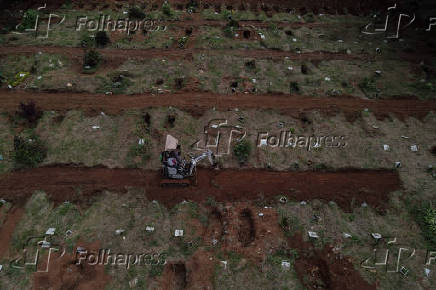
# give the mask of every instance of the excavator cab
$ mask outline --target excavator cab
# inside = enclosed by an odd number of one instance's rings
[[[191,155],[189,162],[182,158],[180,146],[177,139],[170,135],[167,135],[165,149],[161,154],[162,172],[162,177],[161,186],[175,185],[182,186],[196,185],[197,181],[196,167],[199,162],[206,158],[210,161],[211,165],[215,166],[215,158],[212,152],[209,150],[196,157]]]

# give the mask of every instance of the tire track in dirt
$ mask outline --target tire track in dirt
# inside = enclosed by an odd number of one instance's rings
[[[321,51],[304,53],[296,53],[284,51],[268,49],[203,49],[197,48],[175,49],[125,49],[106,48],[97,50],[102,54],[106,61],[113,59],[143,59],[156,58],[177,59],[192,58],[192,54],[215,55],[232,55],[247,58],[265,59],[289,57],[292,60],[345,60],[362,59],[368,56],[364,54],[354,55],[349,55],[345,53],[338,53],[325,51]],[[84,54],[84,49],[79,47],[36,46],[2,46],[0,49],[0,55],[28,55],[35,54],[39,52],[62,55],[71,58],[82,58]]]
[[[408,117],[423,118],[431,111],[436,112],[436,101],[432,100],[423,101],[411,98],[406,98],[371,100],[348,96],[314,98],[316,97],[293,95],[267,95],[245,94],[219,95],[207,92],[185,92],[170,94],[116,95],[109,96],[102,94],[60,92],[56,93],[45,93],[15,90],[0,89],[0,111],[13,113],[17,110],[19,103],[32,100],[43,110],[65,111],[70,110],[82,110],[89,113],[93,113],[102,111],[111,114],[120,114],[125,110],[172,106],[188,112],[195,116],[200,116],[206,111],[212,108],[219,110],[237,109],[251,109],[262,110],[271,109],[287,115],[298,117],[301,113],[313,111],[334,115],[342,112],[350,120],[356,119],[366,107],[380,119],[392,114],[401,119]]]
[[[365,202],[382,212],[385,208],[389,199],[389,193],[401,189],[400,178],[396,172],[384,170],[364,170],[350,169],[333,172],[306,171],[302,172],[278,172],[254,169],[244,170],[227,169],[223,170],[199,169],[198,174],[198,185],[185,188],[172,187],[168,188],[160,188],[161,172],[136,169],[112,169],[101,167],[92,168],[68,166],[53,166],[17,171],[0,175],[0,190],[2,197],[15,203],[23,204],[35,190],[44,190],[54,202],[62,202],[66,200],[85,204],[98,194],[105,190],[117,192],[125,192],[127,187],[141,188],[145,190],[146,197],[150,200],[157,200],[170,208],[183,200],[191,200],[197,202],[205,202],[209,196],[220,202],[232,202],[264,199],[268,200],[280,195],[285,195],[296,200],[309,200],[318,199],[326,201],[334,201],[346,211],[350,211],[353,207]]]

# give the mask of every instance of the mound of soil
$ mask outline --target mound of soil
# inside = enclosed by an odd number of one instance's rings
[[[298,234],[288,240],[288,244],[290,247],[298,250],[298,257],[295,262],[295,270],[300,281],[309,289],[326,289],[357,290],[376,289],[375,285],[371,285],[361,277],[358,271],[354,267],[350,259],[334,253],[331,247],[326,247],[323,249],[315,249],[310,242],[304,242],[301,234]]]
[[[76,258],[74,254],[65,254],[62,256],[54,256],[50,258],[50,263],[48,268],[48,272],[37,272],[33,273],[33,289],[98,289],[102,289],[110,282],[111,278],[108,274],[106,274],[103,265],[91,265],[88,263],[82,263],[76,266]],[[98,244],[96,243],[86,246],[87,249],[99,249]],[[41,269],[45,269],[45,265],[43,265]],[[48,259],[42,259],[42,261],[46,261]]]

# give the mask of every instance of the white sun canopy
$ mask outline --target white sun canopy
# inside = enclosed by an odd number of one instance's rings
[[[165,151],[168,151],[177,149],[178,141],[177,139],[170,135],[167,135],[166,140],[165,147]]]

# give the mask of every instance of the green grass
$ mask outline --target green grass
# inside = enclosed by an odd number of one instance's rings
[[[411,212],[421,229],[422,234],[426,241],[429,249],[436,247],[436,208],[430,203],[424,203],[414,207]]]

